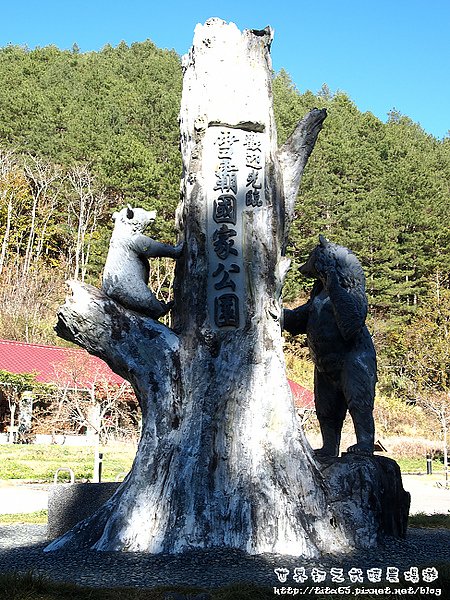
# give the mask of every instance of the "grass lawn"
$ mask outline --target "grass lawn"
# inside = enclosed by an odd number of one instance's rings
[[[60,467],[69,467],[74,471],[76,480],[92,479],[94,462],[94,447],[63,446],[57,445],[8,445],[0,445],[0,480],[16,479],[45,482],[53,482],[54,473]],[[130,469],[137,449],[133,443],[116,443],[101,448],[103,458],[102,481],[114,481],[117,475],[127,473]],[[426,473],[426,458],[408,459],[404,458],[395,458],[403,473]],[[443,473],[443,466],[441,462],[436,460],[433,464],[433,473]],[[61,473],[61,479],[68,479],[68,474]]]
[[[27,513],[0,514],[0,525],[5,524],[47,524],[48,518],[48,510],[41,510],[35,512]]]
[[[9,444],[0,446],[0,480],[15,479],[49,483],[53,482],[54,474],[59,467],[70,467],[74,472],[76,481],[92,480],[94,463],[94,447],[85,447],[50,445],[28,445]],[[121,474],[121,479],[130,470],[136,451],[136,445],[131,443],[114,443],[100,449],[103,453],[102,481],[114,481],[117,476]],[[425,458],[409,459],[402,458],[396,459],[403,473],[426,473],[426,462]],[[439,461],[433,461],[433,474],[443,474],[443,464]],[[68,473],[63,472],[59,474],[60,481],[69,481]]]
[[[422,473],[427,474],[427,463],[425,457],[421,458],[398,458],[392,457],[399,465],[402,473]],[[443,463],[438,460],[432,460],[432,467],[433,473],[439,473],[443,474],[444,470]]]
[[[433,514],[429,515],[424,513],[419,513],[409,516],[408,523],[409,527],[439,528],[450,529],[450,512],[447,514]]]
[[[53,445],[24,445],[9,444],[0,446],[0,479],[6,480],[11,479],[17,479],[44,482],[53,482],[54,474],[59,467],[70,467],[74,472],[76,481],[92,479],[94,463],[94,447],[81,447]],[[122,472],[121,479],[130,470],[136,451],[135,445],[131,444],[120,444],[116,443],[99,450],[103,453],[102,481],[113,481]],[[68,480],[68,473],[60,473],[61,480]]]

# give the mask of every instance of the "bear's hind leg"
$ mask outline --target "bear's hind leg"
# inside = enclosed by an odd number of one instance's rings
[[[174,303],[171,301],[167,303],[160,301],[155,297],[153,297],[151,302],[148,302],[142,311],[146,315],[156,320],[166,315],[172,308]]]
[[[348,409],[354,425],[357,443],[347,448],[347,452],[362,455],[372,455],[374,450],[375,426],[373,416],[376,376],[375,370],[369,368],[370,365],[363,366],[359,361],[355,361],[343,378],[343,384],[344,394],[348,405]]]
[[[357,441],[357,443],[347,448],[347,452],[362,455],[372,455],[374,451],[375,428],[373,416],[371,410],[363,409],[353,406],[353,408],[348,407],[353,422]]]
[[[323,444],[322,448],[315,450],[315,455],[319,457],[334,457],[339,455],[339,448],[343,423],[347,412],[347,408],[344,396],[334,384],[333,380],[315,369],[315,384],[314,388],[316,412],[319,423],[322,436]]]
[[[136,282],[133,292],[133,298],[127,299],[127,303],[122,304],[142,314],[150,317],[156,320],[167,314],[171,309],[173,305],[173,302],[166,303],[158,300],[149,287],[142,281],[138,285]]]

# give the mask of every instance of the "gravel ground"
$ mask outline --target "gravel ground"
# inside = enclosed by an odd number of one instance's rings
[[[365,569],[395,567],[402,573],[412,567],[427,567],[450,562],[450,530],[410,528],[406,540],[390,539],[377,549],[339,557],[324,557],[318,560],[303,560],[298,558],[273,555],[249,556],[234,550],[191,551],[180,555],[150,555],[142,553],[121,553],[88,551],[43,553],[46,542],[46,525],[0,525],[0,572],[35,572],[55,581],[71,582],[87,586],[106,587],[144,587],[185,585],[212,588],[239,582],[247,582],[270,587],[281,585],[278,581],[273,569],[284,567],[292,574],[295,567],[304,567],[308,575],[313,568],[321,568],[328,572],[333,567],[342,568],[345,572],[354,567]]]

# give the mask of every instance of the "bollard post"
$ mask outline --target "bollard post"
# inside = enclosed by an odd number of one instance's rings
[[[103,453],[99,452],[97,447],[95,450],[94,461],[93,482],[96,483],[101,483],[102,471]]]
[[[99,453],[98,456],[98,482],[101,483],[102,475],[103,456],[103,453]]]
[[[427,465],[427,475],[431,475],[432,473],[432,458],[430,453],[427,453],[426,457]]]

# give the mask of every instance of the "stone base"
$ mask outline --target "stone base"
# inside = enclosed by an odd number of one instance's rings
[[[68,531],[79,522],[90,516],[108,500],[115,492],[122,483],[106,482],[104,483],[85,483],[63,484],[53,485],[50,490],[48,502],[48,527],[47,531],[49,539],[53,539],[62,535]]]
[[[348,531],[353,532],[355,548],[366,548],[375,547],[385,535],[405,538],[411,497],[403,488],[400,469],[395,461],[386,457],[376,456],[363,456],[347,453],[340,457],[320,459],[319,466],[331,492],[330,503],[336,513],[343,520]]]

